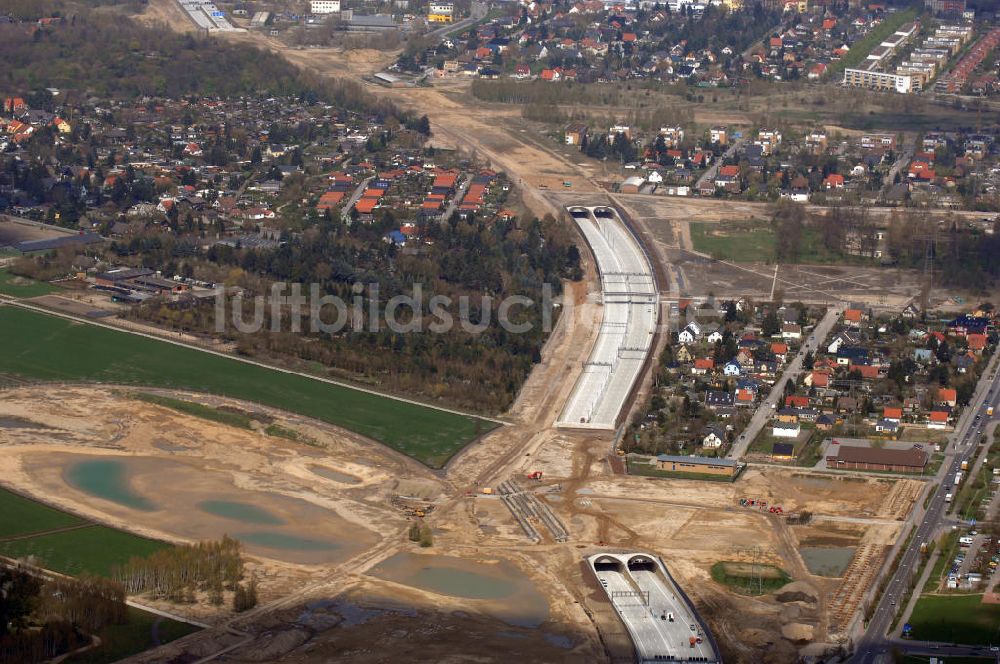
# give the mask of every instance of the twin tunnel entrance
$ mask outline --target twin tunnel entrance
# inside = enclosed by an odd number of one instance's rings
[[[626,570],[626,566],[629,571],[642,571],[657,572],[657,564],[653,559],[647,556],[638,555],[631,557],[624,565],[620,559],[610,556],[604,556],[595,560],[593,564],[596,571],[599,572],[605,571],[622,573]]]

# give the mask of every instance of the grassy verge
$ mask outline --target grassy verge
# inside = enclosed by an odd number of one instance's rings
[[[0,489],[0,538],[10,537],[42,532],[85,524],[84,520],[72,515],[52,508],[9,491]]]
[[[243,429],[251,429],[253,420],[248,416],[221,410],[198,403],[145,393],[137,393],[132,397],[140,401],[153,404],[204,419]]]
[[[128,617],[126,623],[119,625],[111,625],[99,631],[97,635],[101,640],[101,645],[97,648],[67,659],[66,661],[78,664],[109,664],[142,652],[150,648],[170,642],[199,630],[196,626],[161,617],[133,607],[128,607]]]
[[[320,446],[316,441],[304,435],[297,431],[279,424],[273,423],[265,427],[265,433],[270,436],[278,437],[312,446]]]
[[[219,394],[269,405],[337,425],[379,441],[434,468],[438,468],[475,437],[497,426],[473,416],[452,413],[242,362],[193,349],[13,307],[0,308],[0,335],[5,349],[0,355],[0,372],[47,381],[88,381],[176,388]]]
[[[11,274],[8,270],[2,269],[0,272],[0,294],[21,298],[29,298],[49,294],[59,289],[45,282],[40,282]]]
[[[912,635],[913,640],[920,640],[978,645],[1000,642],[1000,605],[982,603],[982,594],[975,595],[925,595],[919,599],[909,620],[913,628]]]
[[[712,566],[711,571],[712,579],[738,593],[753,596],[770,593],[779,589],[791,581],[790,575],[783,570],[772,565],[760,565],[752,566],[748,563],[740,562],[719,561]]]

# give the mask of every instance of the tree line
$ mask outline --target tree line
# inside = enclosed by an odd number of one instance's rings
[[[111,576],[129,594],[149,593],[153,596],[175,602],[194,602],[195,592],[207,592],[211,603],[218,605],[223,603],[223,590],[237,591],[244,573],[244,564],[240,542],[225,535],[221,540],[201,542],[191,545],[179,545],[157,551],[145,558],[132,557],[125,564],[114,569]]]
[[[27,567],[2,565],[0,569],[0,663],[16,663],[21,664],[44,661],[87,645],[91,640],[89,635],[110,625],[127,623],[127,609],[124,589],[121,584],[108,579],[86,575],[76,579],[65,578],[45,579]]]

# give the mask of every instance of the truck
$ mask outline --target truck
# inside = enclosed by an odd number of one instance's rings
[[[957,486],[961,483],[963,475],[961,471],[960,471],[956,473],[954,482],[955,486]]]
[[[492,495],[493,493],[493,489],[489,487],[484,487],[482,490],[482,494],[485,495]]]
[[[986,411],[987,416],[992,416],[994,411],[994,406],[990,405],[988,405]]]
[[[961,463],[961,470],[963,471],[967,471],[968,469],[969,464],[968,460],[963,460]]]
[[[946,493],[944,499],[945,503],[950,503],[952,502],[953,494],[951,493]]]

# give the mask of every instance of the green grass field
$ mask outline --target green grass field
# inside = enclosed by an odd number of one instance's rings
[[[725,561],[719,561],[712,566],[711,575],[713,580],[732,589],[740,594],[755,595],[765,594],[776,591],[791,581],[791,577],[783,570],[772,565],[759,564],[755,566],[748,563]]]
[[[81,664],[109,664],[142,652],[150,648],[167,643],[200,630],[196,626],[164,618],[133,607],[128,607],[128,622],[121,625],[111,625],[97,633],[102,642],[99,647],[70,658],[65,661]]]
[[[478,435],[495,427],[493,423],[471,416],[455,414],[265,368],[171,344],[8,306],[0,309],[0,337],[3,341],[3,351],[0,355],[0,372],[43,380],[90,381],[188,389],[249,400],[326,421],[375,439],[434,468],[442,467],[448,459]]]
[[[920,640],[979,645],[1000,643],[1000,605],[987,605],[981,603],[982,595],[924,595],[918,601],[909,621],[913,628],[912,635],[913,640]]]
[[[51,293],[59,289],[50,284],[31,280],[13,275],[8,270],[4,269],[0,271],[0,294],[23,298],[34,297]]]
[[[708,254],[715,258],[735,262],[768,262],[774,260],[775,250],[775,238],[770,229],[762,227],[758,230],[726,230],[719,224],[692,222],[690,228],[692,243],[696,251]],[[716,234],[721,230],[725,234]]]
[[[49,507],[4,489],[0,489],[0,538],[24,535],[75,526],[85,523],[84,520],[72,515]]]
[[[125,563],[132,556],[144,557],[169,545],[103,526],[93,526],[59,533],[43,534],[26,539],[0,542],[0,555],[15,558],[34,556],[39,566],[69,575],[88,573],[105,576],[109,575],[113,567]]]
[[[692,243],[695,251],[707,254],[717,259],[738,263],[765,263],[774,261],[776,253],[776,241],[774,233],[766,223],[729,225],[713,223],[693,222],[690,225]],[[871,261],[857,256],[843,256],[830,252],[823,244],[820,233],[814,228],[807,227],[803,229],[800,251],[795,261],[783,261],[801,264],[847,264],[858,265],[871,264]]]

